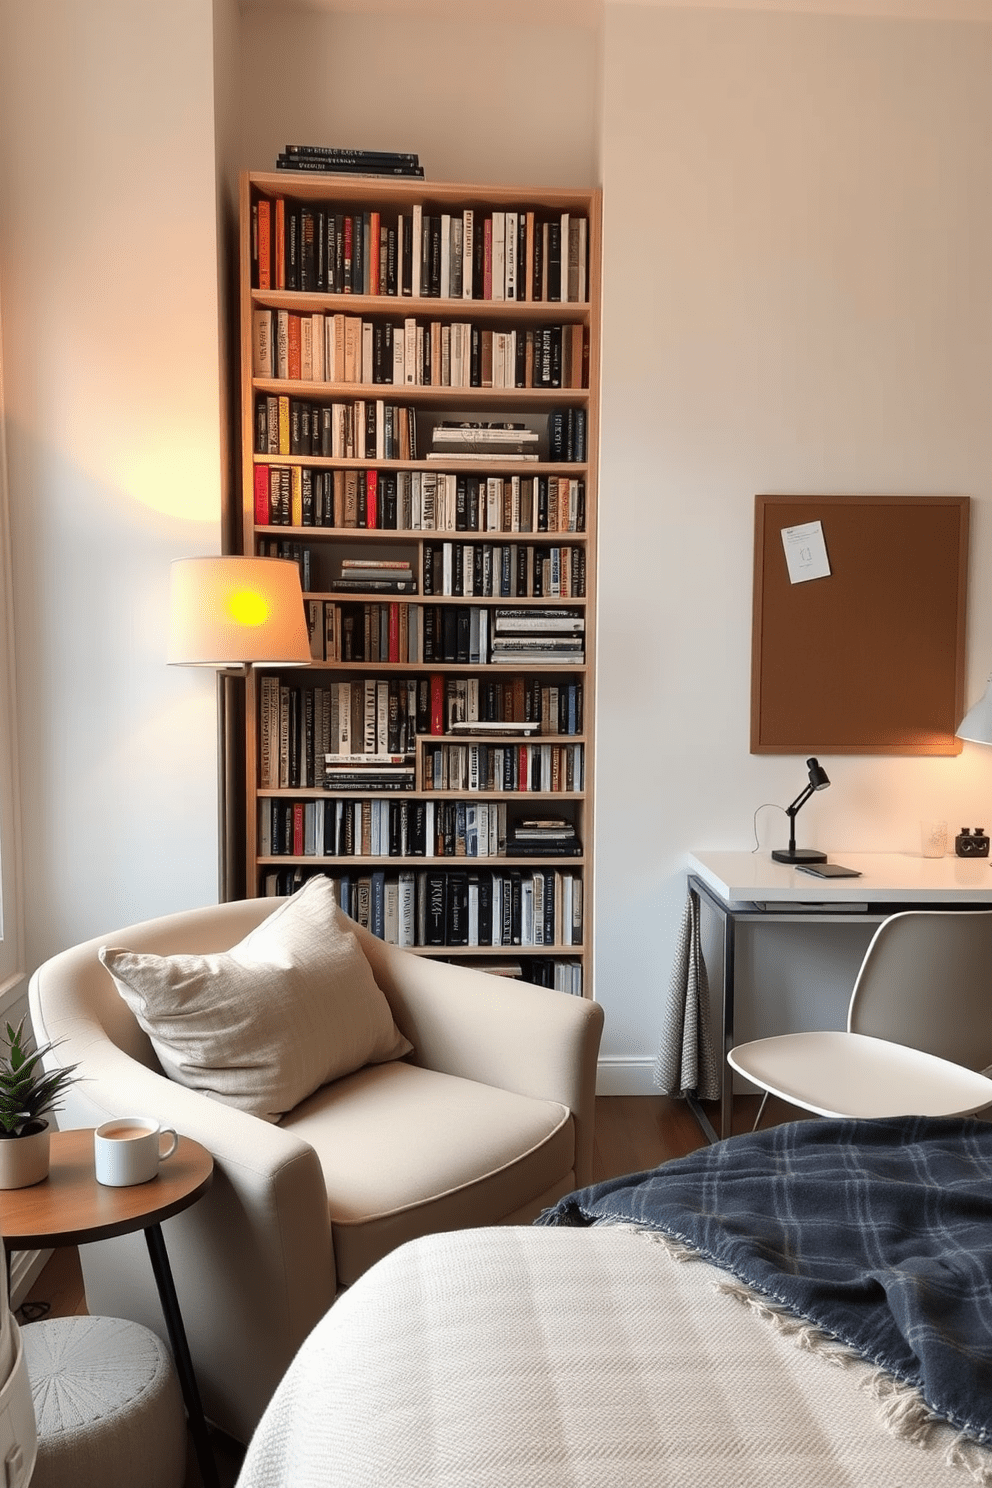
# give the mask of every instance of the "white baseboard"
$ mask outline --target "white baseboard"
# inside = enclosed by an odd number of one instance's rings
[[[10,1308],[15,1311],[25,1299],[38,1276],[53,1253],[51,1249],[40,1251],[17,1251],[13,1256],[10,1273]]]
[[[628,1059],[605,1057],[598,1062],[596,1092],[598,1096],[655,1095],[659,1093],[653,1082],[654,1058]]]

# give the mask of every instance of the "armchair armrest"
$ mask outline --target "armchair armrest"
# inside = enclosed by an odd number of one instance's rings
[[[388,1000],[398,1026],[414,1046],[416,1062],[428,1068],[541,1099],[558,1101],[572,1111],[576,1133],[576,1180],[580,1187],[591,1180],[596,1068],[603,1023],[603,1008],[593,1001],[554,990],[410,954],[359,930],[362,947]]]

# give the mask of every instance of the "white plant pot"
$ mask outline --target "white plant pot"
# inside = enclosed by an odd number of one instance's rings
[[[0,1189],[14,1189],[33,1185],[42,1181],[48,1176],[50,1159],[50,1129],[48,1121],[43,1119],[41,1129],[19,1137],[0,1138]]]

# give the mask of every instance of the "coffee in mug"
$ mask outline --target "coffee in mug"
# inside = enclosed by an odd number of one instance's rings
[[[94,1134],[95,1177],[104,1186],[129,1186],[146,1182],[157,1176],[159,1163],[173,1155],[178,1146],[178,1136],[174,1129],[162,1127],[154,1118],[146,1117],[115,1118],[101,1125]],[[167,1147],[163,1147],[163,1139],[172,1138]]]

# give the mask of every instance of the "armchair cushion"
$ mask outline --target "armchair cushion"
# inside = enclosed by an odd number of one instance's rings
[[[569,1108],[553,1100],[536,1098],[398,1061],[362,1070],[320,1090],[286,1116],[280,1125],[315,1148],[324,1174],[339,1284],[349,1285],[392,1248],[425,1232],[505,1222],[527,1223],[549,1204],[553,1190],[568,1191],[574,1182],[574,1130]]]
[[[322,1086],[368,1065],[393,1060],[411,1051],[412,1046],[396,1027],[389,1007],[356,938],[337,905],[330,880],[320,875],[282,904],[230,950],[215,953],[163,955],[103,946],[98,956],[113,977],[120,994],[149,1038],[168,1077],[272,1123]]]

